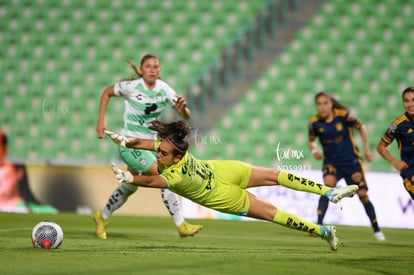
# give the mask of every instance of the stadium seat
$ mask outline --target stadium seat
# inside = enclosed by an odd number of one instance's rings
[[[404,4],[382,2],[377,5],[362,1],[350,3],[343,1],[332,1],[324,5],[313,21],[304,28],[264,74],[250,89],[258,93],[254,97],[250,92],[237,104],[238,113],[233,109],[228,112],[228,119],[232,121],[242,120],[246,123],[234,123],[224,130],[216,127],[218,133],[230,132],[239,137],[236,141],[236,148],[241,148],[237,155],[245,160],[250,159],[255,162],[274,163],[275,156],[267,153],[279,142],[285,146],[307,149],[307,120],[316,113],[313,98],[316,93],[323,90],[331,93],[358,115],[361,121],[368,125],[370,132],[370,146],[373,151],[380,137],[393,118],[402,112],[393,113],[386,106],[390,101],[396,109],[400,107],[400,91],[410,82],[408,76],[400,71],[405,71],[410,47],[407,43],[410,37],[398,35],[410,33],[405,26],[411,26],[413,21],[403,19],[402,12]],[[377,155],[369,165],[369,169],[379,171],[391,171],[390,166]],[[309,157],[300,161],[320,168],[320,163]],[[266,103],[271,103],[272,111],[264,111]],[[255,154],[248,154],[244,148],[248,148]],[[268,150],[263,153],[261,145]],[[381,28],[385,32],[377,32]],[[378,17],[378,12],[384,16]]]
[[[0,14],[1,31],[14,34],[0,37],[5,47],[0,53],[0,64],[5,72],[0,77],[6,91],[0,110],[2,127],[8,127],[15,143],[10,157],[38,161],[57,159],[64,161],[79,160],[95,162],[106,162],[117,155],[115,148],[106,142],[98,142],[94,135],[99,98],[103,88],[132,74],[124,60],[131,59],[137,64],[144,53],[153,52],[160,57],[163,69],[162,77],[171,81],[179,93],[205,73],[228,45],[237,40],[252,20],[270,1],[241,0],[236,3],[232,1],[111,1],[68,1],[6,1]],[[241,100],[236,111],[230,110],[222,120],[231,121],[229,126],[219,123],[213,131],[223,142],[203,151],[210,157],[216,156],[245,159],[268,164],[274,162],[273,148],[278,141],[290,146],[306,146],[306,126],[308,117],[314,114],[313,95],[320,90],[331,91],[359,113],[372,129],[370,136],[378,137],[396,114],[385,108],[384,98],[400,109],[400,90],[414,81],[410,60],[413,21],[411,17],[412,8],[408,2],[384,1],[373,4],[368,1],[347,2],[338,0],[326,2],[310,23],[300,32],[251,89],[250,97]],[[108,126],[119,129],[122,118],[122,100],[112,101],[108,112]],[[372,163],[371,168],[380,169],[388,167],[379,158]],[[373,138],[370,144],[373,148],[377,139]],[[24,145],[23,140],[29,140],[29,145]],[[45,116],[54,116],[50,122]],[[300,1],[294,1],[293,5],[300,5]],[[287,1],[281,1],[285,8]],[[361,100],[360,94],[367,95]],[[30,123],[24,123],[30,117]]]

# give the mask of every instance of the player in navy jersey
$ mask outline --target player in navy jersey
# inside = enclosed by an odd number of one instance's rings
[[[414,87],[408,87],[403,91],[402,96],[403,104],[405,109],[405,113],[393,120],[390,126],[382,136],[377,148],[378,153],[392,165],[396,169],[399,171],[403,181],[404,186],[413,200],[414,198]],[[386,147],[396,138],[400,154],[400,160],[394,158]]]
[[[365,169],[362,160],[361,154],[355,142],[353,135],[353,129],[359,130],[361,136],[366,160],[369,161],[372,159],[368,144],[368,135],[366,127],[352,115],[349,112],[345,107],[329,94],[325,92],[318,92],[315,97],[315,102],[318,114],[312,117],[309,122],[309,146],[315,159],[319,160],[323,160],[323,174],[324,184],[330,187],[335,187],[338,181],[343,178],[347,185],[359,185],[358,195],[361,202],[371,223],[374,233],[375,238],[380,241],[386,240],[384,234],[382,233],[378,224],[374,207],[368,196],[368,188],[365,177]],[[322,197],[319,200],[317,212],[317,223],[322,225],[325,214],[328,208],[329,201]],[[322,153],[318,149],[316,139],[318,138],[322,148]]]
[[[123,118],[124,124],[121,133],[125,135],[153,140],[156,138],[156,132],[148,128],[151,122],[157,119],[160,114],[169,106],[173,107],[176,112],[184,119],[190,119],[190,111],[184,98],[180,96],[166,83],[159,78],[161,68],[159,60],[155,55],[147,54],[141,60],[140,68],[128,60],[131,67],[138,77],[123,81],[118,82],[104,90],[101,97],[98,121],[96,129],[98,138],[102,138],[104,130],[106,129],[105,120],[105,114],[110,98],[115,97],[123,97],[124,101],[124,114]],[[107,238],[106,230],[109,218],[115,210],[119,209],[137,189],[136,185],[125,183],[116,188],[110,196],[105,206],[102,210],[95,211],[93,217],[96,224],[96,237],[103,239]],[[157,175],[157,167],[155,154],[150,151],[131,148],[120,148],[120,155],[122,159],[128,166],[129,171],[136,175],[140,174]],[[161,192],[162,199],[172,218],[181,237],[192,236],[201,230],[201,225],[192,225],[184,220],[177,195],[164,188]]]

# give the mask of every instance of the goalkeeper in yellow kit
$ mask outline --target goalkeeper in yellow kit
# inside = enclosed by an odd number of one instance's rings
[[[335,225],[324,226],[315,224],[296,215],[277,208],[270,203],[257,197],[245,189],[255,187],[281,185],[295,190],[309,192],[324,196],[335,203],[346,197],[351,197],[358,191],[358,186],[352,185],[339,188],[331,188],[294,174],[269,168],[254,166],[240,161],[224,160],[199,160],[187,152],[189,145],[185,138],[190,134],[191,128],[185,121],[178,121],[170,123],[163,123],[159,121],[153,121],[150,127],[158,133],[159,140],[148,140],[121,136],[109,131],[105,132],[114,142],[124,147],[137,148],[156,151],[159,175],[133,175],[128,171],[123,171],[113,164],[112,168],[119,183],[130,183],[149,188],[166,188],[201,205],[221,212],[249,217],[272,222],[295,229],[317,235],[328,242],[332,251],[336,251],[338,244]]]

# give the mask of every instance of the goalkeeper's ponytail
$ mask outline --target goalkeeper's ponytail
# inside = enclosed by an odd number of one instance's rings
[[[156,120],[151,122],[152,125],[148,127],[158,133],[159,138],[167,140],[174,148],[174,155],[184,155],[188,149],[189,145],[187,140],[187,136],[191,133],[191,127],[186,121],[182,120],[177,121],[169,123],[164,123],[160,121]]]

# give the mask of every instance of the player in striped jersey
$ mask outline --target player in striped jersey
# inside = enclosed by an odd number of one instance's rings
[[[391,124],[382,136],[377,148],[378,153],[396,169],[399,171],[402,178],[404,186],[413,200],[414,198],[414,87],[408,87],[403,91],[402,96],[403,104],[405,109],[405,113],[393,120]],[[391,144],[394,139],[396,139],[400,154],[400,160],[395,159],[386,147]]]
[[[293,229],[316,234],[327,241],[332,251],[336,251],[338,243],[335,226],[331,225],[327,226],[315,224],[289,212],[279,209],[270,203],[245,190],[252,187],[281,185],[292,189],[321,195],[335,203],[346,197],[351,197],[357,192],[358,186],[354,185],[337,188],[331,188],[297,175],[286,172],[264,167],[253,166],[244,162],[232,160],[199,160],[188,152],[189,145],[186,139],[190,132],[190,127],[184,120],[170,123],[163,123],[159,121],[154,121],[151,128],[157,131],[160,140],[146,140],[121,136],[108,131],[106,133],[118,145],[157,151],[157,162],[160,175],[142,176],[133,175],[128,171],[122,171],[113,164],[112,168],[119,183],[131,183],[141,186],[152,188],[167,188],[203,206],[225,213],[249,217],[279,224]]]
[[[175,110],[183,119],[190,119],[190,111],[184,98],[177,95],[175,91],[166,83],[159,79],[161,69],[159,60],[155,55],[147,54],[141,60],[140,68],[129,62],[130,65],[139,78],[118,82],[104,90],[101,97],[97,127],[96,129],[98,138],[102,138],[105,127],[105,114],[110,98],[115,96],[124,98],[124,109],[122,134],[130,136],[153,140],[156,138],[156,132],[148,128],[151,122],[159,117],[159,116],[168,106],[172,106]],[[129,196],[137,191],[137,186],[132,184],[124,183],[114,190],[104,208],[101,210],[94,212],[94,218],[96,225],[96,234],[98,238],[106,239],[107,235],[105,230],[108,224],[108,220],[112,213],[123,205],[127,200]],[[157,175],[157,166],[154,152],[150,151],[131,148],[120,148],[120,155],[123,160],[128,166],[129,171],[134,174]],[[192,236],[201,230],[202,226],[198,225],[192,225],[184,220],[177,195],[166,189],[161,190],[162,199],[165,205],[173,219],[179,234],[181,237]]]
[[[347,109],[328,93],[322,92],[316,94],[315,98],[315,102],[318,114],[312,117],[309,122],[309,146],[315,159],[319,160],[323,159],[323,177],[325,185],[335,187],[340,179],[344,178],[347,185],[359,185],[358,195],[361,202],[371,223],[374,233],[374,237],[380,241],[384,241],[385,237],[378,224],[374,207],[368,196],[368,188],[365,177],[365,170],[360,153],[353,136],[353,129],[360,131],[366,160],[370,161],[372,158],[368,145],[368,135],[366,127],[353,116],[349,113]],[[319,201],[317,212],[317,224],[323,224],[323,219],[327,211],[329,202],[325,197],[321,197]],[[316,140],[318,136],[323,152],[318,151]]]

